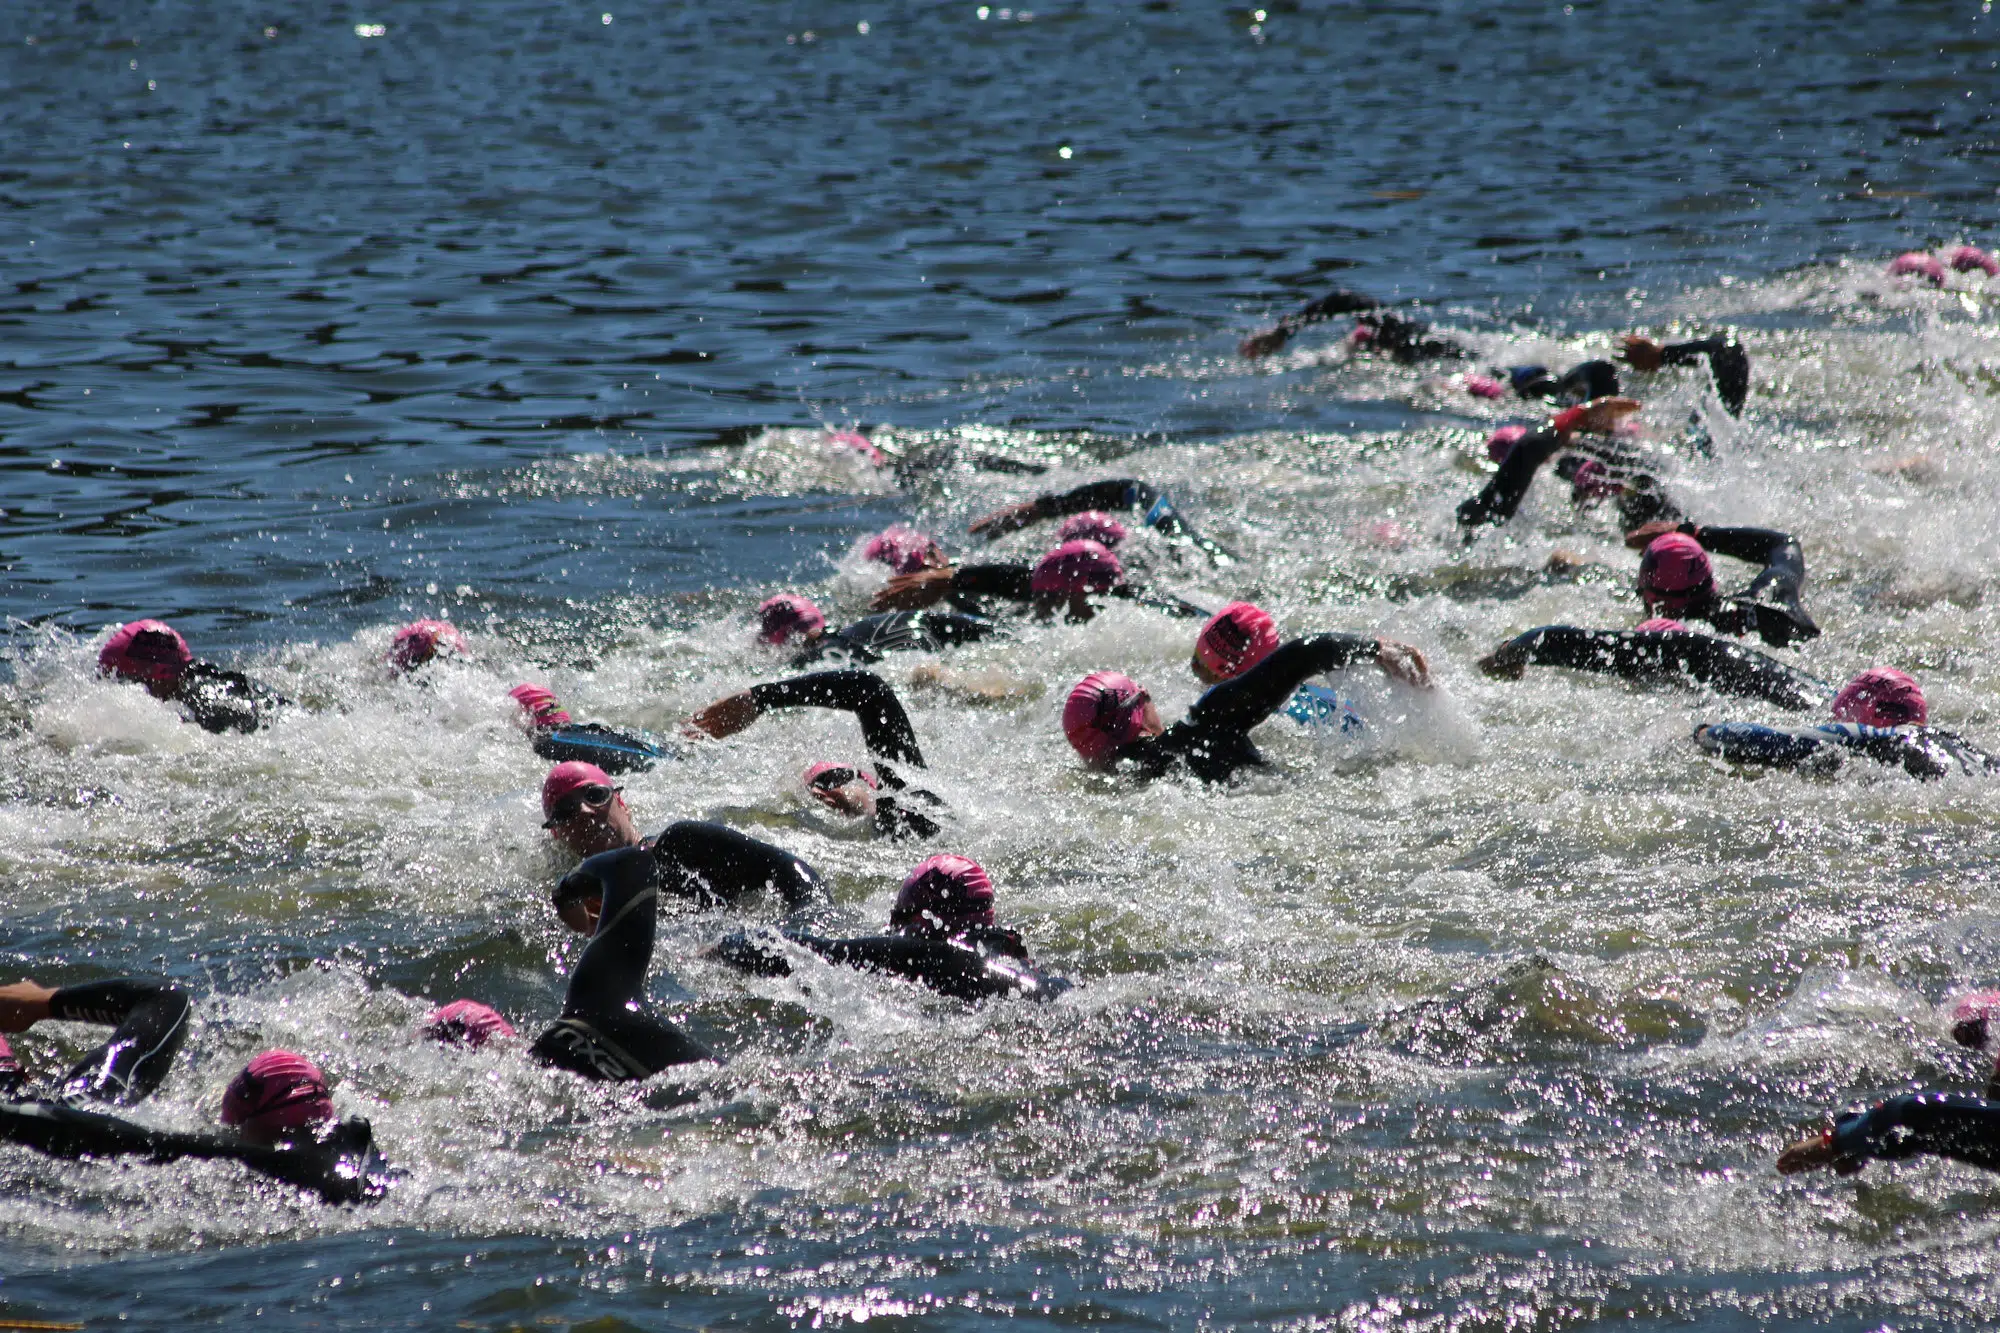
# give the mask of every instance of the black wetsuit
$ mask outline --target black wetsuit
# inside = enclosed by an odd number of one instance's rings
[[[239,672],[225,670],[200,659],[187,665],[176,683],[171,698],[190,719],[211,733],[252,732],[269,722],[275,709],[290,706],[290,701]]]
[[[655,853],[644,847],[621,849],[593,856],[563,881],[558,897],[600,897],[599,922],[571,977],[561,1017],[535,1041],[530,1054],[543,1063],[601,1081],[643,1080],[673,1065],[717,1058],[705,1045],[653,1013],[645,989],[655,941],[659,888]],[[665,842],[683,825],[675,825],[661,836]]]
[[[1802,551],[1796,539],[1787,533],[1763,528],[1702,526],[1684,522],[1677,530],[1696,539],[1707,551],[1762,566],[1758,574],[1740,591],[1724,595],[1710,594],[1678,610],[1664,612],[1674,618],[1702,620],[1729,635],[1757,634],[1769,645],[1782,648],[1797,640],[1817,638],[1821,632],[1801,603],[1806,573]]]
[[[1664,366],[1692,365],[1702,358],[1706,360],[1720,401],[1731,415],[1740,415],[1747,397],[1750,379],[1750,358],[1738,342],[1730,334],[1717,334],[1704,339],[1667,345],[1662,348]]]
[[[1545,367],[1534,365],[1511,367],[1507,370],[1508,380],[1517,397],[1567,407],[1618,394],[1620,385],[1615,366],[1609,361],[1591,360],[1578,364],[1560,376],[1552,375]]]
[[[1270,330],[1245,341],[1245,352],[1256,357],[1278,351],[1295,334],[1309,326],[1352,314],[1371,333],[1365,349],[1383,354],[1405,364],[1428,360],[1461,358],[1468,354],[1462,346],[1449,340],[1433,337],[1428,324],[1396,315],[1372,298],[1347,289],[1337,288],[1282,319]]]
[[[186,1037],[191,1005],[185,992],[170,983],[135,977],[60,988],[49,1002],[52,1019],[116,1025],[112,1036],[71,1068],[49,1098],[21,1100],[23,1073],[10,1056],[0,1062],[0,1117],[0,1139],[63,1158],[97,1158],[136,1155],[159,1161],[193,1157],[233,1159],[260,1173],[315,1192],[331,1203],[354,1202],[379,1197],[397,1175],[374,1150],[368,1122],[354,1119],[276,1146],[256,1145],[234,1135],[170,1131],[145,1126],[73,1105],[80,1100],[129,1105],[151,1094],[163,1080]]]
[[[1839,1157],[1862,1162],[1869,1159],[1900,1160],[1921,1154],[1946,1157],[1990,1170],[2000,1170],[2000,1103],[1969,1095],[1928,1092],[1896,1096],[1865,1112],[1850,1112],[1839,1117],[1832,1133],[1832,1146]]]
[[[864,745],[876,761],[873,766],[883,792],[876,797],[876,831],[895,837],[932,837],[942,830],[939,825],[916,808],[920,805],[939,810],[945,803],[934,792],[910,787],[892,765],[900,763],[923,769],[926,765],[907,713],[886,682],[869,672],[855,670],[821,672],[751,687],[750,694],[760,711],[786,707],[820,707],[852,712],[860,723]]]
[[[954,570],[947,594],[956,602],[962,599],[999,598],[1019,603],[1032,603],[1036,596],[1032,587],[1033,566],[1014,563],[963,564]],[[1170,594],[1156,594],[1134,585],[1122,584],[1097,595],[1132,601],[1164,612],[1177,618],[1204,619],[1211,613]]]
[[[1233,553],[1195,530],[1178,511],[1167,494],[1144,480],[1126,477],[1087,483],[1062,493],[1048,493],[1035,497],[1033,513],[1016,518],[1012,523],[996,525],[987,533],[989,541],[1032,523],[1095,511],[1128,511],[1138,514],[1141,522],[1176,544],[1193,545],[1219,563],[1236,559]]]
[[[801,858],[722,825],[699,821],[677,821],[640,847],[653,858],[656,888],[704,908],[736,905],[763,891],[775,892],[789,910],[826,906],[831,894],[818,872]],[[573,873],[558,891],[558,897],[590,882]]]
[[[1145,737],[1121,747],[1115,755],[1120,763],[1129,761],[1146,776],[1158,776],[1181,767],[1203,781],[1224,782],[1241,768],[1265,764],[1248,732],[1287,704],[1296,690],[1309,677],[1375,659],[1379,647],[1375,638],[1346,634],[1323,634],[1288,641],[1243,674],[1211,687],[1190,708],[1185,718],[1154,737]]]
[[[975,926],[945,938],[896,933],[837,939],[786,930],[783,938],[833,963],[913,980],[954,998],[972,1001],[998,996],[1049,1000],[1071,988],[1071,982],[1036,970],[1018,933],[1002,927]],[[761,976],[791,976],[793,966],[773,940],[740,933],[721,940],[714,951],[719,959],[742,971]]]
[[[1741,645],[1691,631],[1639,631],[1596,630],[1556,625],[1533,629],[1508,641],[1495,654],[1522,665],[1555,666],[1620,676],[1635,681],[1700,684],[1725,694],[1764,700],[1800,712],[1825,706],[1834,693],[1833,686]]]
[[[1748,723],[1704,724],[1693,737],[1704,749],[1728,761],[1770,767],[1799,768],[1830,771],[1840,766],[1844,753],[1856,753],[1884,764],[1901,766],[1913,776],[1926,779],[1941,777],[1955,770],[1971,775],[2000,773],[2000,759],[1979,749],[1952,732],[1926,726],[1872,727],[1854,723],[1831,722],[1808,728],[1781,728]]]
[[[1681,512],[1650,473],[1641,470],[1638,453],[1605,437],[1580,437],[1545,428],[1528,434],[1517,442],[1482,491],[1459,505],[1456,521],[1465,528],[1504,523],[1513,517],[1542,465],[1565,451],[1569,454],[1558,467],[1558,474],[1573,482],[1586,459],[1602,466],[1606,485],[1616,486],[1620,523],[1628,531],[1650,521],[1681,519]],[[1584,503],[1591,495],[1580,484],[1571,494],[1574,503]]]
[[[537,755],[553,763],[576,761],[594,764],[611,774],[648,771],[659,759],[678,757],[675,751],[656,739],[639,732],[620,731],[598,723],[561,723],[550,727],[537,726],[532,737],[532,748]]]
[[[124,978],[59,988],[49,1001],[51,1019],[114,1026],[113,1034],[67,1072],[51,1095],[63,1101],[87,1100],[120,1105],[134,1103],[150,1095],[163,1080],[187,1035],[191,1002],[184,991],[169,982],[141,978]],[[0,1097],[19,1097],[25,1077],[18,1063],[9,1055],[0,1057]]]
[[[832,656],[867,664],[879,663],[887,653],[898,651],[932,651],[973,642],[1004,633],[1004,627],[989,618],[959,612],[928,609],[870,615],[837,630],[815,636],[791,661],[794,669],[814,665]]]

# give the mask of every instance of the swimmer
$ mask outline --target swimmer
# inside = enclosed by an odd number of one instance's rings
[[[974,1001],[1001,995],[1048,1000],[1071,988],[1071,982],[1037,971],[1019,932],[995,925],[993,888],[986,870],[964,856],[942,855],[927,859],[908,874],[890,914],[889,933],[851,938],[830,938],[786,930],[782,938],[833,963],[914,980],[953,998]],[[791,976],[793,967],[777,943],[739,933],[720,941],[711,952],[720,961],[755,976]]]
[[[573,760],[552,767],[542,787],[543,826],[557,844],[586,860],[611,850],[630,849],[650,853],[658,889],[704,908],[739,904],[768,889],[776,893],[789,911],[822,906],[831,900],[821,875],[802,859],[721,825],[678,820],[652,839],[641,838],[620,789],[601,768]],[[587,933],[595,928],[595,917],[586,917],[580,908],[564,909],[567,898],[559,893],[558,910],[572,930]]]
[[[944,566],[951,562],[934,538],[908,526],[897,523],[868,538],[861,548],[862,558],[866,561],[883,565],[895,574],[913,573],[923,568]]]
[[[1235,560],[1233,553],[1195,530],[1174,506],[1165,492],[1138,478],[1116,478],[1081,485],[1063,493],[1049,493],[993,511],[973,520],[967,530],[974,535],[984,534],[989,542],[1036,523],[1056,518],[1069,518],[1058,535],[1061,542],[1083,539],[1097,540],[1109,549],[1117,546],[1127,537],[1126,529],[1106,512],[1116,510],[1138,514],[1142,525],[1155,529],[1172,544],[1195,546],[1219,564]],[[1104,541],[1102,537],[1116,535],[1114,540]]]
[[[422,1030],[424,1036],[441,1044],[477,1050],[497,1039],[516,1037],[516,1030],[498,1011],[480,1002],[468,999],[459,999],[437,1008],[425,1019]]]
[[[1728,635],[1756,634],[1774,648],[1818,637],[1821,632],[1801,603],[1806,571],[1798,541],[1784,532],[1762,528],[1705,526],[1687,522],[1675,524],[1662,520],[1644,525],[1626,534],[1627,547],[1644,550],[1637,580],[1648,618],[1664,616],[1676,620],[1702,620]],[[1710,551],[1762,567],[1749,584],[1738,592],[1722,595],[1716,589]]]
[[[765,600],[757,609],[759,639],[771,647],[785,647],[797,641],[801,649],[790,659],[793,668],[802,668],[830,658],[843,658],[864,664],[879,663],[887,653],[897,651],[933,651],[1004,634],[1004,628],[989,618],[955,611],[905,610],[865,617],[840,630],[828,630],[825,614],[810,600],[794,594],[782,594]],[[911,573],[919,578],[929,565]]]
[[[881,779],[858,766],[836,761],[817,761],[805,770],[802,780],[809,794],[823,806],[838,813],[866,820],[877,835],[894,839],[934,837],[943,830],[937,822],[909,805],[920,801],[932,807],[943,807],[943,800],[925,790],[883,792]]]
[[[183,636],[162,621],[147,619],[127,623],[114,631],[98,653],[98,673],[143,684],[154,697],[177,704],[187,718],[211,733],[234,731],[248,733],[267,723],[273,710],[290,702],[239,672],[229,671],[194,657]]]
[[[2000,991],[1972,992],[1958,998],[1953,1007],[1951,1037],[1957,1045],[1987,1054],[1990,1058],[2000,1054],[1996,1049],[2000,1035],[1992,1030],[1992,1018],[2000,1008]],[[1989,1099],[2000,1098],[2000,1058],[1990,1067],[1984,1095]]]
[[[1036,617],[1045,619],[1061,612],[1070,623],[1084,623],[1096,615],[1095,597],[1112,597],[1136,602],[1182,618],[1204,618],[1209,612],[1170,595],[1151,593],[1128,583],[1117,555],[1093,540],[1072,540],[1055,547],[1033,566],[1011,563],[973,564],[892,578],[873,600],[875,608],[913,608],[931,605],[946,598],[994,597],[1028,605]]]
[[[1526,666],[1552,666],[1619,676],[1632,681],[1705,686],[1723,694],[1763,700],[1797,712],[1822,707],[1834,694],[1833,686],[1741,645],[1691,631],[1679,622],[1656,617],[1629,631],[1584,629],[1565,625],[1542,626],[1509,639],[1478,663],[1484,673],[1498,679],[1521,679]]]
[[[406,675],[435,660],[465,660],[471,657],[470,648],[460,631],[449,622],[425,619],[408,624],[397,630],[383,659],[392,676]]]
[[[910,788],[893,766],[902,763],[919,769],[927,767],[907,713],[888,684],[872,673],[854,670],[820,672],[756,686],[713,703],[692,716],[687,724],[692,731],[719,740],[743,731],[771,709],[798,707],[820,707],[852,712],[860,724],[864,746],[875,760],[874,783],[864,783],[862,792],[852,792],[848,782],[816,787],[810,770],[807,785],[822,803],[847,813],[867,813],[879,829],[895,836],[934,837],[940,827],[913,807],[919,803],[939,810],[945,803],[932,792]],[[818,770],[818,777],[831,781],[837,775],[838,765]]]
[[[1990,1170],[2000,1170],[2000,1103],[1964,1094],[1926,1092],[1895,1096],[1865,1111],[1841,1114],[1831,1128],[1790,1145],[1776,1160],[1777,1171],[1789,1175],[1831,1166],[1840,1176],[1859,1173],[1869,1160],[1902,1160],[1919,1155],[1943,1156]]]
[[[323,1075],[302,1057],[273,1051],[252,1061],[224,1094],[222,1121],[237,1132],[223,1136],[158,1129],[81,1107],[85,1101],[128,1106],[155,1092],[187,1036],[190,1003],[184,991],[169,982],[140,978],[121,979],[52,989],[27,980],[0,988],[0,1032],[21,1033],[45,1019],[115,1025],[112,1036],[80,1061],[45,1096],[26,1096],[22,1071],[3,1037],[0,1046],[0,1139],[68,1159],[140,1155],[156,1162],[191,1157],[233,1159],[262,1174],[316,1192],[329,1203],[357,1202],[382,1196],[396,1175],[373,1149],[371,1130],[364,1119],[337,1123]]]
[[[593,762],[608,772],[648,771],[657,760],[678,756],[657,739],[640,732],[616,730],[599,723],[576,723],[548,688],[527,682],[508,691],[521,709],[521,720],[530,734],[534,753],[552,762],[575,761]]]
[[[1558,466],[1558,474],[1572,483],[1572,502],[1581,505],[1609,496],[1617,497],[1622,525],[1629,530],[1654,519],[1680,516],[1652,476],[1637,470],[1638,456],[1612,440],[1581,441],[1578,435],[1606,436],[1641,406],[1630,398],[1601,398],[1556,414],[1545,428],[1530,432],[1520,427],[1502,427],[1488,441],[1488,453],[1500,467],[1479,494],[1458,506],[1457,521],[1465,529],[1506,522],[1514,516],[1541,466],[1559,454],[1569,454]]]
[[[1698,358],[1706,360],[1717,394],[1726,411],[1733,416],[1740,416],[1747,397],[1750,379],[1750,359],[1733,334],[1723,333],[1699,340],[1665,344],[1634,334],[1624,336],[1618,355],[1630,368],[1650,374],[1664,367],[1694,364]]]
[[[1271,615],[1249,602],[1236,602],[1226,605],[1206,622],[1196,637],[1190,669],[1201,682],[1211,686],[1244,674],[1278,648],[1280,639]],[[1377,639],[1377,661],[1392,678],[1403,679],[1421,688],[1429,684],[1429,666],[1422,652],[1414,646],[1387,639]],[[1341,705],[1337,695],[1323,687],[1302,683],[1282,711],[1305,726],[1340,715]]]
[[[1841,687],[1832,700],[1833,721],[1808,728],[1780,728],[1744,723],[1705,724],[1697,728],[1693,738],[1702,748],[1730,762],[1828,772],[1839,768],[1844,753],[1856,753],[1881,763],[1900,766],[1911,775],[1923,779],[1940,778],[1955,769],[1967,775],[2000,774],[2000,758],[1984,752],[1952,732],[1927,725],[1927,703],[1916,681],[1898,669],[1877,667],[1861,673]]]
[[[561,1016],[533,1044],[530,1053],[539,1062],[598,1081],[641,1081],[673,1065],[719,1059],[707,1046],[653,1012],[645,990],[655,942],[660,874],[659,858],[645,847],[633,846],[594,854],[560,882],[551,898],[564,923],[591,936],[571,976]]]
[[[1158,777],[1181,767],[1204,782],[1224,782],[1241,769],[1266,764],[1248,733],[1285,705],[1308,678],[1372,659],[1395,677],[1421,689],[1430,683],[1421,655],[1394,641],[1347,634],[1323,634],[1285,642],[1241,674],[1211,687],[1191,707],[1183,720],[1166,727],[1149,695],[1126,676],[1113,672],[1094,672],[1072,689],[1063,711],[1063,729],[1072,746],[1089,767],[1108,771],[1128,762],[1142,777]]]
[[[1289,315],[1283,317],[1271,328],[1245,339],[1239,346],[1239,354],[1247,360],[1257,360],[1281,350],[1295,334],[1307,327],[1347,315],[1359,317],[1350,339],[1358,345],[1406,363],[1424,360],[1461,358],[1468,354],[1459,344],[1429,336],[1429,325],[1393,314],[1381,302],[1347,289],[1338,288]]]

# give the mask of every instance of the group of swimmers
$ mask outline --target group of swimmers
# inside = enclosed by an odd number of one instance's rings
[[[1128,577],[1122,556],[1135,524],[1223,569],[1236,555],[1195,529],[1164,493],[1140,478],[1113,478],[1015,503],[972,521],[968,535],[989,539],[1060,519],[1056,544],[1035,562],[955,563],[932,537],[900,525],[869,539],[861,554],[888,571],[870,615],[838,629],[803,595],[779,593],[757,606],[755,633],[797,672],[726,697],[691,715],[679,740],[574,719],[546,686],[524,681],[510,692],[535,751],[552,762],[540,789],[544,829],[581,862],[550,893],[555,917],[587,939],[558,1015],[526,1049],[531,1060],[596,1081],[641,1081],[675,1065],[719,1058],[705,1044],[654,1011],[646,995],[661,895],[711,909],[768,898],[784,909],[778,926],[734,931],[707,948],[706,957],[754,976],[789,976],[804,957],[908,980],[957,999],[1053,998],[1071,984],[1037,967],[1020,933],[997,924],[991,877],[965,856],[930,855],[904,878],[885,929],[836,934],[825,878],[802,858],[722,824],[683,820],[643,838],[613,774],[646,770],[694,738],[735,736],[772,709],[822,707],[854,714],[869,761],[817,760],[802,776],[812,798],[892,839],[938,839],[950,815],[942,798],[917,784],[927,763],[905,708],[872,667],[893,651],[938,651],[1007,634],[1010,613],[1082,623],[1113,598],[1202,624],[1192,638],[1190,669],[1207,688],[1181,719],[1167,724],[1145,687],[1115,669],[1090,672],[1064,698],[1059,725],[1085,767],[1150,779],[1176,773],[1217,784],[1265,763],[1251,732],[1279,712],[1312,726],[1342,717],[1338,697],[1314,679],[1365,662],[1413,689],[1430,688],[1430,665],[1417,647],[1367,633],[1325,632],[1284,640],[1268,611],[1240,600],[1212,612]],[[1922,688],[1896,667],[1869,667],[1838,688],[1733,640],[1753,636],[1780,650],[1820,635],[1802,600],[1807,574],[1800,543],[1777,530],[1689,521],[1619,438],[1639,402],[1622,396],[1616,365],[1591,360],[1559,376],[1535,365],[1464,377],[1471,393],[1511,392],[1554,409],[1543,426],[1502,428],[1488,441],[1495,474],[1457,513],[1469,536],[1513,517],[1539,468],[1555,458],[1579,505],[1616,497],[1647,618],[1630,630],[1543,626],[1505,641],[1479,662],[1490,677],[1519,678],[1528,666],[1557,666],[1644,681],[1688,684],[1830,718],[1802,729],[1712,722],[1694,733],[1702,749],[1735,763],[1828,769],[1850,754],[1899,765],[1917,777],[2000,770],[2000,760],[1929,724]],[[0,1137],[61,1156],[223,1157],[341,1203],[379,1198],[399,1176],[375,1148],[367,1121],[338,1119],[324,1072],[298,1052],[270,1050],[250,1061],[224,1092],[221,1133],[165,1132],[90,1107],[134,1104],[159,1086],[187,1034],[191,999],[166,981],[129,978],[50,990],[28,981],[0,988],[0,1033],[20,1033],[49,1018],[110,1025],[113,1034],[52,1087],[33,1094],[0,1036]],[[141,686],[208,731],[255,731],[292,704],[247,676],[199,660],[171,625],[147,619],[119,626],[99,649],[100,672]],[[1897,1098],[1786,1151],[1781,1171],[1933,1151],[2000,1168],[2000,1104],[1951,1094]],[[1340,290],[1243,342],[1244,357],[1267,356],[1312,323],[1354,314],[1354,348],[1404,361],[1468,357],[1464,347],[1366,297]],[[1634,371],[1705,361],[1722,408],[1740,414],[1749,388],[1749,357],[1730,334],[1670,345],[1628,336],[1620,357]],[[400,676],[470,652],[464,636],[446,621],[422,620],[398,629],[383,661]],[[516,1034],[505,1016],[463,997],[437,1009],[423,1027],[430,1038],[477,1049]],[[1714,574],[1717,555],[1756,571],[1740,589],[1723,593]],[[1954,1031],[1981,1046],[1995,996]]]

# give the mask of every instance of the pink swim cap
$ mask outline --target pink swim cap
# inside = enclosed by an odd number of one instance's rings
[[[1668,532],[1654,539],[1643,552],[1638,575],[1638,588],[1649,601],[1655,596],[1669,598],[1694,592],[1713,583],[1713,570],[1708,554],[1694,538],[1679,532]]]
[[[565,797],[582,788],[593,785],[610,787],[614,785],[606,772],[596,765],[580,761],[565,761],[552,767],[544,779],[541,796],[544,818],[553,818],[556,808]]]
[[[1036,594],[1057,594],[1102,593],[1122,585],[1124,581],[1122,566],[1114,553],[1096,541],[1080,539],[1063,542],[1044,556],[1034,569],[1031,578],[1031,590]]]
[[[802,776],[805,786],[832,788],[844,786],[857,779],[872,789],[879,789],[879,782],[867,770],[857,765],[835,761],[819,761],[809,766]]]
[[[1643,621],[1635,627],[1635,632],[1646,633],[1687,632],[1687,626],[1679,621],[1662,617],[1655,617]]]
[[[1101,511],[1089,511],[1071,516],[1063,522],[1058,530],[1058,541],[1065,542],[1076,540],[1092,540],[1109,549],[1118,547],[1129,535],[1128,529],[1116,519]]]
[[[1373,325],[1364,322],[1356,324],[1346,337],[1348,341],[1357,346],[1366,346],[1376,339],[1378,331]]]
[[[460,999],[438,1008],[425,1020],[424,1031],[426,1036],[450,1045],[462,1045],[477,1050],[493,1037],[515,1037],[515,1029],[497,1011],[482,1003],[467,999]]]
[[[1069,742],[1088,765],[1099,766],[1111,764],[1119,748],[1139,738],[1144,725],[1143,708],[1149,697],[1141,686],[1120,672],[1094,672],[1075,685],[1064,705],[1062,725]]]
[[[879,466],[887,461],[883,453],[858,431],[844,429],[828,432],[825,438],[828,445],[839,451],[847,451],[859,454],[875,465]]]
[[[1927,703],[1917,682],[1907,674],[1895,668],[1877,667],[1862,672],[1845,684],[1836,695],[1831,706],[1835,720],[1879,727],[1926,724]]]
[[[957,855],[946,854],[929,857],[909,873],[889,914],[891,927],[922,935],[948,936],[975,925],[994,925],[994,892],[988,873],[973,860]]]
[[[1251,603],[1238,601],[1228,604],[1206,622],[1195,640],[1194,656],[1214,675],[1223,679],[1233,678],[1255,666],[1277,648],[1279,639],[1272,617]]]
[[[1952,1019],[1952,1037],[1958,1044],[1976,1049],[1983,1049],[1987,1044],[1990,1034],[1990,1021],[1996,1009],[2000,1009],[2000,991],[1971,992],[1958,998],[1954,1004]]]
[[[1503,426],[1494,430],[1486,442],[1486,448],[1490,460],[1496,463],[1503,463],[1518,444],[1528,433],[1528,427],[1516,424]]]
[[[408,672],[440,656],[470,656],[469,646],[458,629],[449,622],[425,619],[403,626],[396,633],[384,659],[396,672]]]
[[[1463,385],[1467,392],[1473,396],[1484,399],[1498,399],[1506,394],[1508,386],[1500,380],[1481,374],[1469,373],[1463,376]]]
[[[864,559],[885,565],[898,574],[909,574],[944,563],[944,554],[932,536],[901,524],[889,527],[869,538],[861,551]]]
[[[767,599],[757,607],[761,641],[774,646],[782,646],[794,638],[807,637],[825,627],[826,618],[817,606],[807,598],[791,594],[782,594]]]
[[[245,1137],[265,1144],[283,1138],[291,1131],[334,1119],[335,1112],[324,1073],[306,1057],[287,1050],[269,1050],[253,1058],[226,1088],[221,1109],[221,1123],[236,1127]]]
[[[1910,251],[1897,256],[1888,267],[1888,273],[1892,276],[1917,275],[1936,285],[1941,285],[1946,279],[1946,271],[1943,264],[1933,255],[1920,251]]]
[[[1990,276],[2000,276],[2000,262],[1987,252],[1975,246],[1965,245],[1953,249],[1947,257],[1947,262],[1952,269],[1959,272],[1967,272],[1977,269]]]
[[[521,706],[534,728],[547,728],[569,724],[573,719],[561,706],[555,695],[544,686],[525,682],[513,688],[508,694]]]
[[[114,632],[99,651],[98,664],[100,671],[123,679],[171,684],[177,680],[194,658],[183,636],[162,621],[146,619],[127,623]]]
[[[1607,468],[1600,460],[1587,458],[1581,461],[1571,477],[1573,496],[1580,499],[1599,499],[1619,494],[1623,487],[1611,478]]]

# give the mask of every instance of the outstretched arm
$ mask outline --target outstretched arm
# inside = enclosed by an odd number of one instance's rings
[[[1457,511],[1457,521],[1463,527],[1505,523],[1514,515],[1529,489],[1537,471],[1567,444],[1568,434],[1544,428],[1520,439],[1479,494],[1461,503]]]
[[[864,743],[871,754],[918,767],[926,766],[909,717],[887,682],[870,672],[853,670],[820,672],[754,686],[748,693],[760,713],[783,707],[822,707],[853,712],[860,724]]]
[[[652,850],[663,887],[673,894],[706,903],[731,902],[766,888],[775,889],[789,909],[828,902],[831,896],[819,873],[805,861],[777,847],[721,825],[698,821],[679,821],[669,826],[653,843]]]
[[[49,1016],[61,1020],[115,1025],[112,1037],[77,1063],[62,1079],[57,1096],[127,1104],[139,1101],[159,1087],[188,1034],[191,1003],[185,991],[170,983],[153,979],[127,978],[59,988],[49,1000]]]
[[[1664,345],[1636,335],[1628,335],[1623,341],[1620,357],[1636,369],[1649,372],[1665,365],[1687,365],[1705,357],[1720,400],[1728,412],[1739,416],[1746,400],[1750,376],[1750,361],[1746,351],[1728,334],[1718,334],[1704,339]]]
[[[1270,329],[1245,339],[1239,346],[1239,353],[1246,359],[1257,359],[1280,350],[1294,334],[1308,326],[1344,315],[1379,309],[1380,303],[1364,295],[1342,288],[1338,288],[1281,319]]]
[[[637,847],[604,852],[590,858],[564,879],[558,895],[599,896],[602,902],[597,925],[572,975],[563,1008],[565,1017],[617,1014],[644,1003],[646,982],[655,941],[658,898],[653,852]]]
[[[1085,484],[1063,493],[1046,493],[1031,500],[990,512],[972,521],[967,531],[975,535],[983,533],[991,540],[1041,521],[1097,510],[1147,509],[1159,499],[1159,491],[1138,478],[1115,478]]]
[[[1710,635],[1677,631],[1641,633],[1547,625],[1512,638],[1479,664],[1489,675],[1517,679],[1526,665],[1555,666],[1615,675],[1634,680],[1686,679],[1732,695],[1762,699],[1799,712],[1817,708],[1831,698],[1832,687],[1762,654]]]
[[[1865,1112],[1841,1115],[1831,1130],[1793,1145],[1778,1160],[1778,1170],[1787,1174],[1829,1166],[1850,1175],[1871,1159],[1900,1160],[1921,1154],[1947,1157],[1989,1170],[2000,1170],[2000,1104],[1969,1095],[1930,1092],[1904,1095],[1889,1099]]]
[[[1194,726],[1248,732],[1282,706],[1307,678],[1377,657],[1381,640],[1353,634],[1322,634],[1286,642],[1244,674],[1217,684],[1201,696],[1188,712],[1186,721]]]

